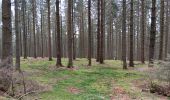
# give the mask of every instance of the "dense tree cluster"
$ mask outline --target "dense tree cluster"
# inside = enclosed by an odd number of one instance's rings
[[[0,67],[3,68],[3,67],[12,68],[13,64],[13,54],[16,58],[15,65],[16,70],[20,70],[20,57],[24,57],[25,60],[27,57],[31,57],[35,58],[40,57],[48,57],[49,61],[54,60],[51,58],[55,57],[57,58],[56,65],[58,67],[62,66],[61,59],[62,57],[69,58],[68,68],[73,68],[74,65],[73,62],[76,58],[88,58],[90,67],[92,63],[90,59],[94,58],[101,64],[103,64],[105,59],[123,60],[123,68],[127,70],[127,66],[134,67],[134,61],[141,61],[141,63],[145,63],[145,61],[149,61],[151,65],[154,61],[154,59],[164,60],[167,56],[170,51],[169,45],[169,23],[170,13],[169,0],[14,0],[14,2],[11,0],[2,0],[2,11],[1,9],[2,21],[2,30],[0,38],[0,53],[1,59],[3,63]],[[127,65],[127,59],[130,62]]]

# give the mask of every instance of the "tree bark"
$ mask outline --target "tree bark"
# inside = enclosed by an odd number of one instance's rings
[[[123,13],[122,20],[122,57],[123,65],[123,69],[127,69],[126,55],[126,0],[123,0],[123,11],[122,15]]]
[[[155,50],[155,45],[156,31],[156,0],[152,0],[152,6],[151,19],[151,24],[150,37],[149,53],[149,63],[152,64],[153,64],[154,56],[154,50],[155,52],[154,48]]]
[[[100,6],[101,0],[98,0],[98,6],[97,4],[98,8],[97,7],[98,11],[98,15],[97,28],[97,54],[96,61],[99,62],[100,58],[100,47],[101,49],[100,44],[100,34],[101,36],[100,29],[100,23],[101,25],[100,18],[101,20],[100,14],[101,16],[100,11]]]
[[[71,16],[72,18],[71,14],[72,8],[71,10],[72,6],[72,0],[68,0],[68,4],[67,15],[67,29],[68,43],[68,56],[69,60],[67,68],[68,67],[69,68],[73,68],[73,52],[72,48],[73,50],[72,46],[73,42],[72,44],[72,38],[73,36],[71,27],[72,28],[71,26],[72,24],[71,25],[72,20]]]
[[[100,51],[100,57],[99,58],[100,64],[103,64],[104,62],[104,40],[105,42],[104,37],[104,0],[101,0],[101,8],[100,6],[101,10],[101,16],[100,14],[101,18],[100,29],[101,34],[100,32],[100,49],[99,47]]]
[[[36,10],[36,6],[35,8],[36,4],[36,1],[34,0],[32,0],[32,4],[33,8],[32,6],[33,10],[33,41],[34,39],[33,44],[34,44],[33,48],[34,46],[33,50],[34,54],[34,58],[37,58],[37,54],[36,45],[36,39],[35,26],[35,22]]]
[[[60,20],[59,7],[59,0],[56,0],[56,18],[57,32],[57,61],[56,65],[57,67],[61,67],[62,66],[61,59],[61,53],[62,55],[61,50],[61,38],[60,27],[61,23],[60,25]]]
[[[160,45],[159,50],[159,60],[163,60],[163,49],[164,45],[163,47],[164,39],[164,0],[161,0],[161,5],[160,18],[160,43],[159,47]]]
[[[134,35],[132,34],[134,34],[133,29],[133,0],[131,0],[131,5],[130,18],[130,51],[129,62],[130,60],[129,65],[130,67],[134,67],[134,64],[133,59],[134,61],[133,54],[133,46],[134,48],[133,42],[134,38],[133,40]]]
[[[51,15],[50,10],[50,0],[47,0],[48,12],[48,47],[49,45],[48,49],[49,47],[48,53],[49,51],[49,61],[52,61],[52,55],[51,42],[51,24],[50,20],[51,22],[50,17],[50,13]]]
[[[2,62],[0,64],[0,90],[4,92],[7,92],[11,85],[11,81],[12,77],[11,72],[13,64],[13,60],[12,53],[13,53],[12,48],[12,31],[11,14],[11,0],[2,0]]]
[[[166,3],[166,22],[165,26],[166,24],[165,29],[165,52],[164,50],[165,54],[165,56],[164,54],[165,58],[167,58],[168,52],[168,44],[169,46],[168,42],[169,32],[169,27],[170,15],[169,17],[170,12],[169,14],[170,9],[169,4],[169,0],[167,0]]]
[[[92,49],[92,42],[91,44],[92,40],[91,29],[91,0],[88,0],[88,38],[89,36],[88,41],[89,39],[88,48],[88,56],[89,64],[87,65],[91,66],[91,59],[92,53],[91,55]]]
[[[145,6],[144,8],[145,4],[145,0],[141,0],[142,5],[141,3],[142,10],[142,14],[141,23],[141,61],[144,65],[145,61],[145,47],[144,49],[145,43],[145,27],[144,29],[145,25]]]
[[[23,17],[22,15],[23,21],[22,19],[23,27],[22,25],[23,29],[23,43],[24,55],[24,59],[27,59],[27,39],[26,26],[26,21],[25,17],[26,13],[26,1],[24,0],[22,0],[22,11]]]
[[[18,21],[19,23],[18,18],[19,18],[18,15],[18,0],[13,1],[15,2],[15,28],[16,42],[16,60],[15,64],[16,70],[19,70],[20,72],[20,43],[19,34],[19,30]]]

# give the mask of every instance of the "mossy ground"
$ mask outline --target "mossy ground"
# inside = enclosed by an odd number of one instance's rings
[[[133,89],[134,85],[133,87],[132,81],[135,80],[139,79],[146,78],[145,74],[139,71],[133,70],[122,70],[122,65],[121,61],[107,60],[106,59],[105,64],[102,65],[95,62],[95,60],[91,61],[93,62],[91,67],[87,66],[89,60],[85,59],[77,59],[74,63],[75,69],[59,68],[55,67],[56,61],[56,59],[53,59],[53,61],[48,61],[48,59],[37,59],[29,58],[26,60],[22,59],[21,62],[21,66],[22,70],[26,72],[31,73],[28,77],[30,79],[36,81],[41,84],[47,85],[51,87],[52,88],[48,91],[33,95],[27,97],[27,99],[30,98],[35,98],[43,100],[111,100],[111,98],[115,95],[113,89],[115,87],[121,87],[126,93],[129,97],[137,100],[146,94],[144,94],[140,91]],[[67,64],[67,59],[62,59],[62,63],[65,67]],[[139,64],[134,67],[146,67],[146,65]]]

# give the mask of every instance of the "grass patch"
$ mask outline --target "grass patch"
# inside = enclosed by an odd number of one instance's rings
[[[48,61],[48,59],[42,60],[31,60],[31,58],[28,59],[30,60],[22,60],[21,67],[22,65],[22,70],[34,73],[29,77],[32,79],[40,83],[52,86],[53,88],[52,90],[47,92],[41,93],[38,96],[43,100],[110,100],[110,95],[112,92],[113,85],[114,86],[118,85],[124,88],[125,90],[130,91],[131,86],[129,82],[132,80],[144,77],[142,73],[131,70],[122,70],[121,63],[120,61],[105,61],[105,65],[101,65],[97,63],[93,59],[93,66],[89,67],[86,67],[88,63],[86,59],[77,59],[74,63],[74,65],[79,68],[76,70],[61,69],[57,70],[50,70],[50,66],[54,66],[57,60],[53,59],[53,61]],[[74,87],[80,90],[80,93],[75,94],[68,91],[68,87]],[[63,65],[67,66],[67,59],[62,59],[63,63]]]

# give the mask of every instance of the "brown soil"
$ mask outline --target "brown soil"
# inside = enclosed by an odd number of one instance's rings
[[[73,94],[77,94],[81,93],[81,90],[75,87],[69,87],[68,86],[67,91]]]

